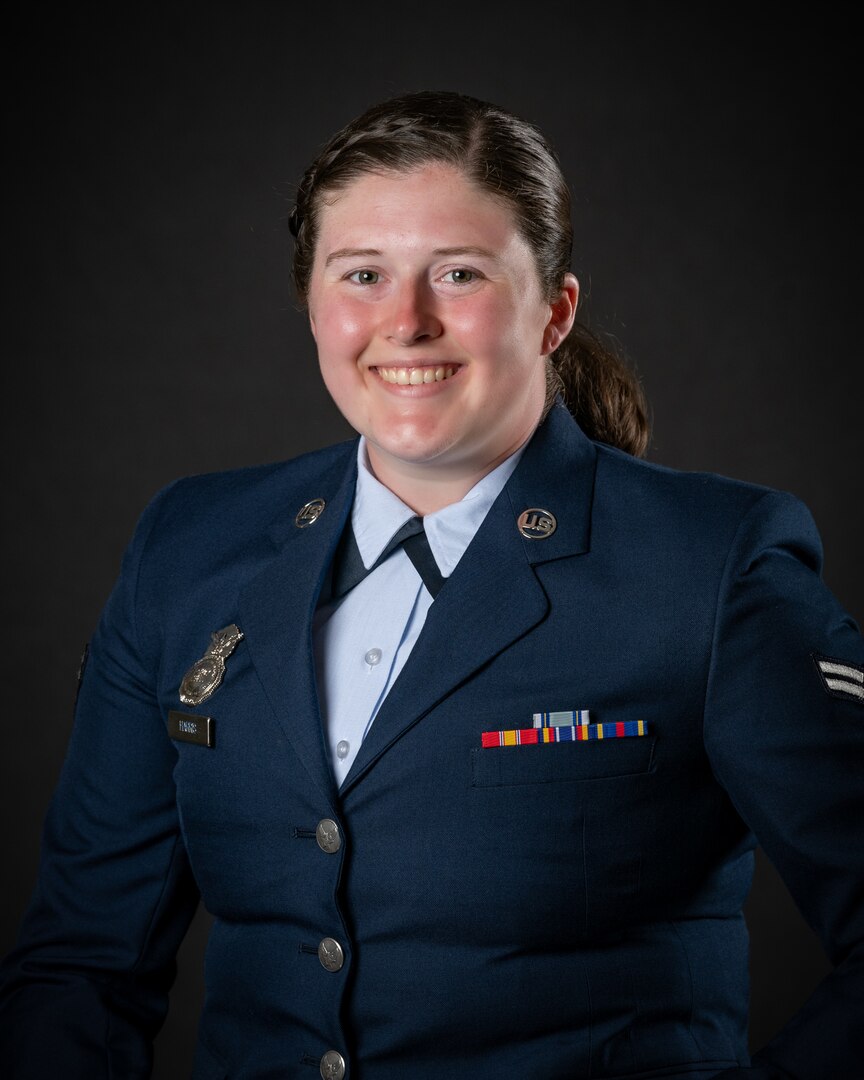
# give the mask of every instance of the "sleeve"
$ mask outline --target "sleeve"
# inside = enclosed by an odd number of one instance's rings
[[[141,568],[162,498],[158,496],[144,513],[123,561],[121,573],[94,634],[79,689],[74,727],[61,775],[45,821],[38,881],[17,942],[0,970],[0,1057],[4,1076],[20,1080],[60,1076],[68,1080],[120,1077],[133,1080],[151,1075],[152,1040],[165,1018],[168,992],[175,976],[175,953],[199,902],[180,834],[172,774],[175,755],[157,704],[155,690],[160,648],[155,634],[143,645],[136,610]]]
[[[821,544],[808,510],[793,497],[771,491],[762,497],[743,520],[729,556],[719,599],[705,714],[705,743],[716,777],[782,877],[805,918],[821,940],[834,969],[776,1038],[754,1056],[751,1067],[721,1073],[723,1080],[850,1080],[864,1076],[864,723],[864,641],[857,626],[821,581]]]

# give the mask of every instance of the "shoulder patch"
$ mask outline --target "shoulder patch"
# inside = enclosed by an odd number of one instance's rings
[[[854,700],[864,705],[864,667],[848,661],[812,654],[826,692],[835,697],[848,700]]]

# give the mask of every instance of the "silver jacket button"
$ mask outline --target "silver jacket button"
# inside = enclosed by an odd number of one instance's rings
[[[346,1068],[345,1061],[341,1054],[334,1050],[329,1050],[324,1054],[320,1060],[319,1071],[323,1080],[343,1080]]]
[[[331,819],[326,818],[319,821],[316,830],[316,841],[320,849],[327,853],[335,853],[340,849],[342,843],[339,828],[336,822]]]
[[[336,972],[340,970],[344,963],[344,953],[342,948],[338,941],[330,937],[326,937],[319,943],[318,950],[318,957],[321,964],[325,969],[331,972]]]

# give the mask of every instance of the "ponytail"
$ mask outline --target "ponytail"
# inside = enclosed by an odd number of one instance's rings
[[[589,438],[609,444],[637,457],[645,456],[649,439],[648,403],[636,375],[624,361],[583,325],[576,322],[567,338],[547,362],[547,389],[546,412],[551,407],[557,395],[561,395],[566,406]]]

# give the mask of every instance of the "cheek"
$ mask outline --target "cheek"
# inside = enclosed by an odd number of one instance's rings
[[[508,336],[508,312],[498,303],[471,298],[473,302],[456,305],[448,312],[446,320],[447,331],[476,357],[494,356]]]
[[[336,299],[318,296],[310,299],[310,318],[313,324],[313,333],[323,361],[325,355],[342,356],[353,349],[361,348],[371,333],[371,314],[367,306],[342,298]]]
[[[477,297],[476,301],[452,312],[450,326],[469,348],[479,355],[498,359],[502,363],[540,352],[546,317],[543,305],[530,303],[520,297],[512,296],[505,299],[491,294],[487,297]]]

